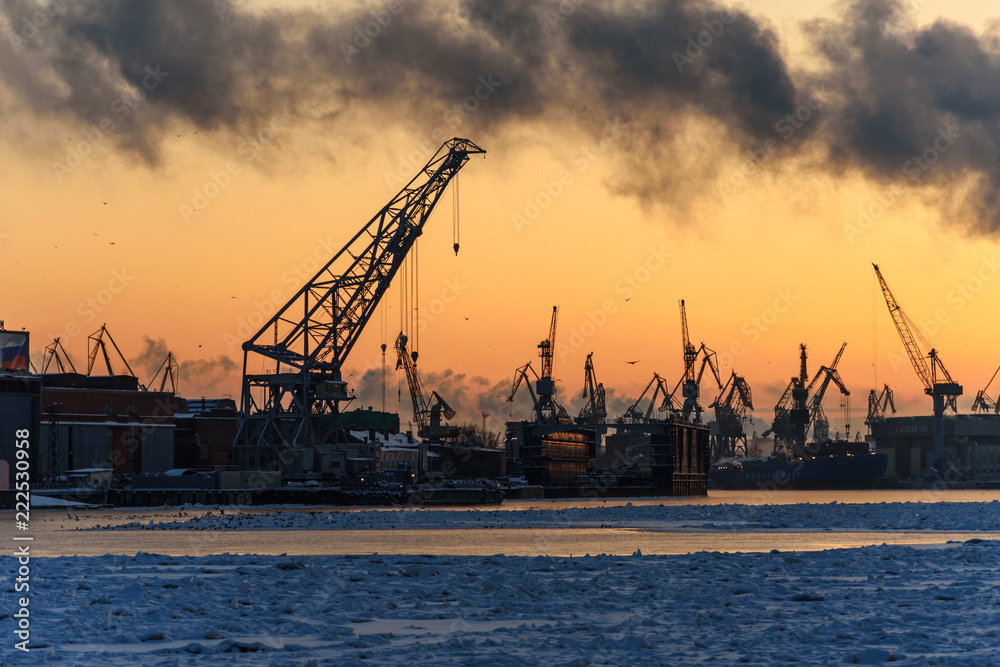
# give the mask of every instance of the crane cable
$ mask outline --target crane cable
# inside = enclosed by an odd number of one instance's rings
[[[419,335],[420,331],[419,320],[419,238],[417,238],[414,245],[413,278],[413,314],[412,312],[413,324],[411,329],[413,336],[413,344],[411,350],[413,352],[419,353]]]
[[[460,227],[459,204],[460,200],[459,183],[459,175],[457,172],[454,177],[453,202],[453,247],[456,257],[458,253],[460,245]]]
[[[386,300],[383,299],[380,304],[381,318],[380,316],[381,332],[381,407],[383,414],[386,408],[386,376],[387,324],[387,313]]]

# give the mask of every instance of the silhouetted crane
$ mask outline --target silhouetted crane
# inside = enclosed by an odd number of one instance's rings
[[[839,375],[837,366],[848,343],[844,342],[830,367],[822,366],[809,386],[810,397],[809,402],[810,417],[809,422],[813,430],[813,442],[822,443],[829,441],[829,424],[822,406],[822,400],[831,381],[836,384],[844,396],[850,396],[849,392]],[[850,434],[850,425],[846,424],[847,436],[848,439]],[[813,391],[814,385],[822,378],[818,387]]]
[[[978,391],[972,407],[972,411],[979,414],[1000,413],[1000,404],[990,397],[987,392],[994,379],[1000,371],[999,366],[983,389]]]
[[[714,459],[730,456],[748,456],[747,438],[744,428],[747,412],[753,410],[751,389],[744,378],[736,374],[734,370],[716,400],[709,407],[715,409],[715,419],[718,431],[715,440],[716,446],[713,455]]]
[[[943,417],[945,409],[950,408],[957,413],[956,398],[963,394],[963,388],[953,380],[933,348],[925,357],[915,338],[908,318],[902,310],[888,286],[877,265],[873,265],[885,298],[888,309],[915,371],[924,387],[925,392],[933,398],[934,430],[934,451],[928,454],[928,466],[933,461],[948,458],[944,451],[943,434]]]
[[[587,423],[596,424],[604,421],[607,416],[605,390],[602,384],[598,382],[592,361],[593,353],[588,353],[585,364],[585,379],[582,397],[588,400],[579,413],[578,423]]]
[[[886,383],[880,395],[876,393],[874,389],[870,390],[868,401],[868,412],[865,422],[868,427],[870,434],[874,424],[884,420],[887,408],[895,415],[896,410],[894,405],[893,392]]]
[[[240,418],[235,445],[256,456],[287,464],[284,447],[311,447],[346,442],[347,437],[340,420],[341,404],[353,400],[342,377],[343,366],[366,325],[415,242],[423,232],[424,225],[448,185],[472,155],[486,152],[467,139],[456,138],[446,141],[428,163],[304,285],[245,343]],[[274,367],[258,370],[270,361]]]

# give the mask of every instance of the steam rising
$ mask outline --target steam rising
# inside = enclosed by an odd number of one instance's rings
[[[225,388],[231,387],[240,367],[228,356],[221,355],[215,358],[191,360],[177,359],[179,365],[177,373],[178,394],[192,399],[199,396],[220,397],[216,395]],[[167,343],[161,338],[154,339],[143,335],[143,348],[138,356],[130,360],[130,364],[142,383],[151,390],[158,391],[165,371],[163,365],[168,353]],[[170,384],[168,380],[165,390],[170,392]],[[154,382],[154,376],[159,370]]]

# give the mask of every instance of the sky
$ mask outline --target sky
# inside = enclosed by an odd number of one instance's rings
[[[242,0],[44,3],[4,0],[0,2],[0,198],[0,257],[7,290],[0,315],[9,330],[30,330],[35,366],[47,344],[58,336],[78,368],[86,369],[87,337],[104,323],[144,383],[171,350],[181,364],[181,395],[239,396],[242,344],[434,154],[444,137],[468,137],[488,152],[469,161],[460,174],[460,253],[452,252],[453,198],[445,194],[419,242],[418,363],[427,391],[436,390],[467,420],[499,429],[503,420],[528,416],[527,395],[507,404],[514,369],[537,358],[554,306],[559,306],[555,364],[559,400],[578,411],[588,352],[616,415],[637,398],[656,371],[673,386],[682,374],[679,299],[685,299],[691,339],[718,352],[723,382],[735,370],[752,385],[756,417],[765,421],[798,365],[799,344],[807,344],[810,375],[848,343],[838,370],[850,390],[851,431],[862,430],[869,389],[890,385],[901,414],[930,414],[930,402],[905,356],[871,268],[877,262],[900,304],[964,389],[963,413],[1000,364],[992,333],[1000,286],[996,236],[1000,220],[1000,31],[986,3],[884,2],[837,3],[654,1],[636,3],[528,2],[249,3]],[[382,342],[388,345],[385,407],[409,419],[410,405],[391,350],[401,322],[401,293],[393,287],[349,358],[344,374],[364,405],[382,408]],[[824,405],[834,431],[845,427],[833,389]]]

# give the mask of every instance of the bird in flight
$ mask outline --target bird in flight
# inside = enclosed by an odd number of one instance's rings
[[[642,360],[637,360],[633,361],[627,361],[624,363],[630,364],[628,365],[633,365],[637,363]]]

